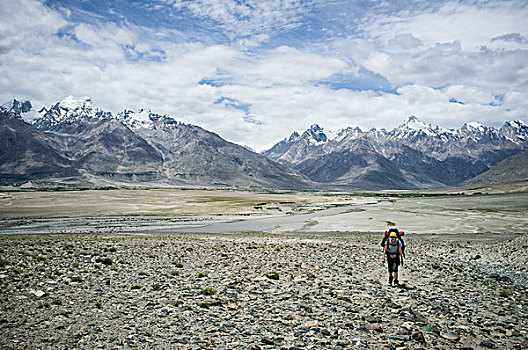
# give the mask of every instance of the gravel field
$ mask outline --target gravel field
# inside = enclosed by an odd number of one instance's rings
[[[288,234],[241,233],[233,234],[180,234],[162,235],[121,235],[109,234],[0,236],[0,349],[13,349],[278,349],[528,349],[528,284],[526,262],[527,235],[466,234],[462,235],[408,235],[406,241],[408,248],[400,287],[388,286],[386,268],[381,263],[380,235],[352,233],[328,234],[302,233]]]

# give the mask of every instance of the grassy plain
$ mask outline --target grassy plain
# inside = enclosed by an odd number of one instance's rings
[[[114,190],[50,191],[24,191],[0,192],[0,219],[17,218],[93,217],[98,216],[134,216],[138,215],[151,216],[223,214],[233,214],[247,212],[257,212],[267,206],[278,207],[282,205],[292,205],[296,206],[319,202],[329,202],[335,198],[314,193],[274,192],[270,193],[260,192],[201,189],[142,189],[138,190],[122,189]]]

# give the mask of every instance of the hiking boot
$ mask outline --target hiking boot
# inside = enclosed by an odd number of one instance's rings
[[[391,285],[392,285],[393,277],[391,276],[390,275],[388,284]]]
[[[399,285],[399,281],[398,280],[394,280],[394,285]]]

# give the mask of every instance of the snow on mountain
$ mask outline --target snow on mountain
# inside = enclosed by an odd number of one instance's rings
[[[415,116],[410,116],[404,123],[397,127],[393,129],[388,133],[395,138],[410,139],[415,139],[421,137],[436,137],[445,139],[455,135],[456,133],[455,131],[437,126],[433,127],[431,124],[427,124],[421,121]]]
[[[309,129],[304,132],[302,136],[310,145],[314,145],[316,146],[321,145],[327,142],[329,140],[328,139],[323,129],[317,124],[313,124]]]
[[[23,101],[19,101],[15,99],[11,99],[13,100],[7,102],[2,105],[3,108],[7,109],[11,109],[17,113],[20,114],[29,112],[32,108],[31,102],[27,100]]]
[[[70,95],[54,105],[49,110],[45,109],[42,110],[42,116],[34,121],[37,128],[44,130],[50,130],[54,127],[62,123],[72,124],[83,119],[104,119],[113,117],[110,112],[106,112],[94,105],[89,96],[81,97],[77,97]]]
[[[397,128],[398,130],[403,131],[418,131],[418,132],[422,131],[426,133],[428,135],[434,135],[434,131],[431,126],[429,123],[429,125],[421,121],[416,117],[414,116],[410,116],[404,123]]]
[[[476,136],[484,134],[489,129],[479,122],[467,122],[465,123],[464,123],[460,130],[460,133],[469,136]]]
[[[154,125],[154,121],[151,117],[153,116],[150,110],[139,109],[136,113],[135,111],[127,110],[123,111],[118,117],[122,120],[125,125],[134,130],[150,128]]]
[[[13,99],[0,106],[6,110],[10,110],[14,117],[19,118],[31,123],[31,122],[36,119],[41,115],[37,111],[33,109],[31,102],[28,100],[21,100]]]
[[[328,131],[326,133],[329,141],[336,143],[342,142],[345,138],[356,138],[363,133],[361,129],[358,127],[346,127],[348,128],[343,128],[338,130]]]
[[[524,142],[528,141],[528,124],[527,124],[521,120],[517,120],[513,121],[509,121],[504,124],[500,129],[500,133],[509,139],[515,142]]]

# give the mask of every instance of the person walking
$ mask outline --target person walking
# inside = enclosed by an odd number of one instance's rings
[[[398,276],[398,268],[400,264],[400,260],[403,264],[402,243],[395,232],[390,232],[389,238],[386,242],[384,248],[382,261],[384,264],[387,257],[389,277],[389,285],[393,285],[392,284],[394,280],[394,285],[399,285]]]

